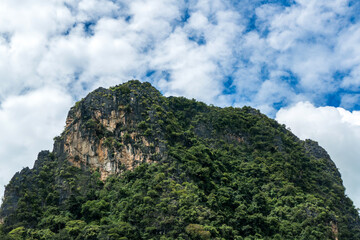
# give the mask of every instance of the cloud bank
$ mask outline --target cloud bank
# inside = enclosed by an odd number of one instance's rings
[[[360,174],[359,176],[360,162],[359,160],[360,152],[359,144],[360,140],[360,111],[355,111],[351,112],[339,107],[315,107],[309,102],[300,102],[292,107],[281,109],[277,112],[276,120],[290,127],[293,133],[302,139],[312,139],[319,142],[320,145],[326,149],[342,175],[343,182],[346,187],[346,192],[353,201],[356,206],[360,206],[360,189],[356,183],[360,183]]]
[[[76,100],[98,86],[111,86],[133,78],[151,81],[167,95],[183,95],[219,105],[253,105],[273,116],[280,106],[291,104],[304,99],[322,105],[326,104],[356,108],[359,95],[360,53],[360,25],[356,18],[357,6],[344,0],[332,1],[319,0],[303,1],[275,1],[263,4],[258,0],[239,4],[228,1],[179,1],[163,0],[109,1],[105,0],[61,1],[29,1],[22,0],[12,1],[6,0],[0,9],[0,77],[4,79],[0,93],[0,100],[12,94],[18,94],[25,89],[35,89],[52,83],[66,88]]]

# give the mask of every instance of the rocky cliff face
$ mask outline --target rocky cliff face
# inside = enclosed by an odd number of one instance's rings
[[[145,124],[145,120],[151,117],[152,112],[151,106],[143,100],[156,97],[161,93],[152,88],[153,92],[133,90],[132,86],[141,86],[138,82],[134,82],[126,87],[117,87],[109,89],[99,88],[78,103],[71,109],[67,117],[65,129],[61,136],[56,138],[54,152],[74,165],[80,168],[89,168],[95,170],[97,169],[101,174],[101,179],[104,180],[111,174],[120,173],[125,170],[130,170],[144,162],[151,162],[162,157],[164,150],[164,146],[160,135],[155,138],[144,131]]]

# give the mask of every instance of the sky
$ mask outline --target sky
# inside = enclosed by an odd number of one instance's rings
[[[134,79],[149,82],[167,96],[183,96],[219,106],[251,106],[288,127],[302,139],[312,138],[327,150],[341,173],[348,196],[360,207],[360,138],[360,14],[360,1],[344,0],[246,0],[239,1],[201,0],[61,0],[0,0],[0,198],[6,185],[16,171],[32,166],[40,150],[52,150],[53,138],[63,131],[68,110],[76,102],[98,87],[109,87]]]

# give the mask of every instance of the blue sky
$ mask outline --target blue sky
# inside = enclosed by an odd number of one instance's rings
[[[358,14],[360,7],[359,1],[333,0],[264,1],[174,0],[135,0],[131,1],[85,0],[54,0],[50,1],[0,0],[0,133],[0,185],[6,184],[14,173],[23,167],[32,165],[39,150],[52,148],[52,138],[62,132],[68,108],[95,88],[113,86],[134,78],[150,82],[165,95],[184,96],[220,106],[239,106],[250,105],[291,128],[293,132],[303,139],[312,138],[326,148],[342,173],[347,193],[360,208],[359,170],[360,116],[360,22]]]

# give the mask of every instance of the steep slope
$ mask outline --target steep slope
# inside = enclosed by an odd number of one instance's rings
[[[179,97],[164,97],[148,83],[131,81],[109,89],[99,88],[80,101],[70,110],[63,133],[55,139],[53,152],[44,151],[39,154],[33,169],[26,168],[15,175],[6,187],[5,196],[0,212],[3,222],[0,229],[0,239],[210,239],[360,239],[360,223],[359,216],[350,199],[345,196],[340,174],[325,150],[312,140],[301,141],[284,127],[251,107],[235,108],[220,108]]]

